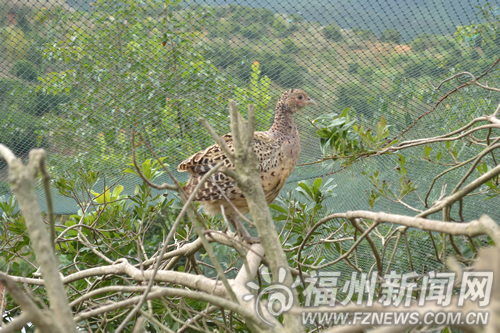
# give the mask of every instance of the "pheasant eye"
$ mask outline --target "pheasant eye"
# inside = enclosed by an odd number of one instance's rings
[[[302,94],[301,96],[300,94],[298,97],[299,100],[302,100],[303,98]]]

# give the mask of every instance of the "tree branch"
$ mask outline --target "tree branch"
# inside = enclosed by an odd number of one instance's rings
[[[64,332],[76,332],[76,327],[72,317],[67,298],[59,273],[57,261],[54,251],[54,246],[45,228],[37,198],[34,189],[35,178],[46,156],[44,149],[36,149],[31,151],[29,155],[29,162],[27,166],[23,165],[21,159],[15,158],[14,154],[4,145],[0,143],[0,154],[7,162],[9,166],[9,183],[17,199],[20,210],[24,217],[34,251],[42,273],[46,282],[45,285],[50,302],[50,306],[56,320]]]
[[[4,285],[15,302],[21,306],[23,313],[17,318],[16,323],[12,322],[10,328],[5,327],[1,329],[2,333],[10,331],[13,332],[16,328],[19,329],[23,327],[27,322],[31,321],[43,332],[64,332],[57,322],[54,319],[50,313],[50,315],[44,314],[28,296],[20,290],[13,279],[0,271],[0,284]]]

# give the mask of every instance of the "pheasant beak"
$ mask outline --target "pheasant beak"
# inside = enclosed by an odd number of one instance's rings
[[[316,100],[315,102],[314,100],[309,98],[307,102],[306,101],[306,105],[313,104],[311,105],[317,106]]]

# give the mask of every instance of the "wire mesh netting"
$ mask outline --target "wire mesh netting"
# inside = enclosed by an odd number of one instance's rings
[[[120,183],[130,195],[139,179],[122,173],[131,160],[131,134],[133,128],[144,137],[137,144],[138,161],[151,158],[146,142],[166,161],[182,182],[187,176],[176,172],[177,163],[214,142],[198,121],[199,116],[206,118],[220,135],[229,132],[228,100],[235,99],[243,110],[250,103],[256,104],[257,130],[267,130],[272,123],[274,105],[283,91],[290,88],[303,88],[320,106],[306,110],[295,118],[301,137],[300,160],[284,191],[295,188],[298,181],[334,177],[336,197],[328,201],[329,210],[338,212],[356,209],[369,209],[368,175],[379,170],[381,179],[391,180],[400,157],[395,155],[364,159],[343,170],[336,161],[316,162],[324,157],[310,119],[341,111],[348,106],[350,116],[365,126],[371,127],[384,116],[393,136],[401,132],[432,107],[449,89],[439,93],[430,86],[462,70],[478,75],[485,71],[500,54],[500,37],[498,21],[499,9],[493,5],[479,10],[487,1],[414,1],[410,0],[350,1],[210,1],[199,0],[188,3],[176,1],[88,0],[4,0],[0,6],[0,140],[22,158],[35,146],[47,149],[51,175],[75,178],[75,171],[92,169],[99,172],[102,180],[98,187],[122,177]],[[403,135],[407,140],[447,132],[475,116],[492,112],[499,100],[493,93],[470,87],[458,92]],[[422,152],[416,148],[405,152],[408,174],[422,188],[427,188],[432,180],[430,176],[443,171],[445,167],[421,161]],[[498,199],[486,201],[479,198],[466,203],[465,219],[477,218],[486,211],[499,220]],[[54,207],[57,214],[70,214],[78,210],[75,201],[58,195]],[[407,207],[385,200],[379,200],[373,209],[414,215]],[[1,164],[0,194],[8,193],[5,164]],[[449,173],[440,183],[456,184],[462,175]],[[472,156],[476,151],[465,146],[458,150],[463,157]],[[498,83],[499,71],[495,69],[489,73],[490,84]],[[420,259],[425,262],[428,245],[422,238]],[[419,197],[407,197],[408,204],[420,206]],[[429,197],[435,201],[440,195],[438,187]],[[39,199],[43,207],[44,197],[41,189]],[[469,29],[474,23],[484,29]]]

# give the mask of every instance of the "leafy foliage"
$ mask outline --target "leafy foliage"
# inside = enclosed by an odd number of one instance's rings
[[[255,106],[256,122],[255,126],[256,130],[267,130],[272,121],[273,113],[269,109],[271,105],[270,80],[267,76],[261,77],[260,65],[257,61],[252,64],[252,69],[250,81],[248,88],[236,88],[235,93],[236,101],[241,105],[253,104]],[[246,107],[242,108],[246,110]]]
[[[21,60],[28,56],[28,52],[30,45],[25,33],[21,28],[8,26],[8,27],[0,28],[0,51],[5,55],[7,59],[13,62],[16,61]]]
[[[1,143],[7,146],[18,156],[26,156],[31,149],[38,147],[45,147],[47,143],[44,137],[40,135],[40,134],[43,129],[43,125],[41,121],[30,115],[19,111],[6,110],[0,118]],[[0,164],[0,165],[4,165],[3,159]]]
[[[392,42],[398,44],[400,44],[401,40],[401,35],[399,31],[395,29],[391,28],[383,31],[380,36],[379,39],[381,42]]]
[[[355,161],[361,156],[367,156],[397,143],[397,139],[388,143],[387,139],[389,135],[389,126],[383,116],[376,124],[373,133],[371,128],[365,129],[362,125],[356,124],[356,120],[351,120],[349,113],[349,107],[344,109],[340,115],[334,113],[321,116],[313,120],[311,124],[317,129],[316,133],[320,138],[320,147],[324,157],[335,160],[339,159],[344,161],[344,165],[348,165]]]
[[[369,102],[371,95],[370,91],[367,89],[363,83],[354,81],[355,82],[349,82],[341,85],[338,91],[338,104],[340,108],[344,108],[349,107],[355,109],[358,115],[362,115],[370,119],[373,117],[373,108],[370,107]]]
[[[322,33],[325,38],[334,41],[338,41],[342,40],[342,35],[340,31],[340,27],[335,23],[333,22],[323,28]]]
[[[166,2],[165,15],[150,18],[148,10],[159,8],[157,2],[149,1],[146,7],[130,0],[117,1],[97,1],[93,18],[96,27],[91,31],[75,28],[70,31],[70,38],[61,39],[58,43],[47,45],[45,52],[53,61],[59,61],[67,70],[50,74],[43,78],[39,91],[49,94],[72,91],[73,98],[64,105],[63,116],[52,114],[46,119],[54,134],[53,141],[56,146],[62,146],[69,141],[74,141],[72,154],[89,153],[85,163],[96,165],[112,165],[127,162],[130,149],[129,133],[134,126],[145,133],[152,144],[169,141],[168,148],[179,153],[179,159],[193,152],[196,146],[208,144],[197,134],[201,127],[197,122],[197,114],[204,113],[212,120],[220,121],[223,117],[219,112],[224,106],[231,93],[228,86],[217,70],[202,56],[203,50],[197,42],[201,36],[200,30],[205,22],[205,12],[194,13],[187,11],[182,19],[169,7],[177,2]],[[64,23],[69,17],[59,21]],[[113,126],[103,125],[112,122]]]
[[[18,60],[14,65],[11,70],[11,73],[16,76],[24,80],[31,81],[36,81],[37,78],[39,74],[39,72],[33,63],[27,60]]]

